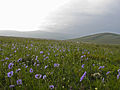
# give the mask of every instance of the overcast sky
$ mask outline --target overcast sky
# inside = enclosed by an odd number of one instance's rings
[[[120,18],[119,20],[120,14],[120,9],[119,4],[120,6],[120,0],[1,0],[0,3],[0,30],[17,30],[22,31],[39,30],[55,32],[75,33],[77,34],[80,33],[85,34],[101,32],[113,32],[120,33]]]

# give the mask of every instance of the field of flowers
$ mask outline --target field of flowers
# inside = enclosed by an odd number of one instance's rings
[[[52,90],[104,90],[120,90],[120,46],[118,45],[104,45],[88,44],[69,41],[65,41],[47,40],[22,38],[4,37],[0,37],[0,90]]]

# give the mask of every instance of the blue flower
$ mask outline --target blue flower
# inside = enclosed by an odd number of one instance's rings
[[[45,66],[45,70],[47,67],[49,66]]]
[[[7,58],[6,56],[5,60],[9,60],[8,56]]]
[[[22,80],[20,79],[18,80],[17,81],[17,85],[22,85]]]
[[[49,85],[49,88],[52,89],[54,88],[54,85]]]
[[[35,77],[37,79],[39,79],[43,76],[40,74],[36,74]]]
[[[86,64],[84,64],[80,67],[84,68],[84,65]]]
[[[31,67],[30,72],[31,73],[33,73],[33,69]]]
[[[20,71],[22,69],[18,68],[16,71],[16,73]]]
[[[7,73],[8,77],[14,76],[13,75],[13,71]]]
[[[106,66],[100,66],[98,69],[104,68]]]
[[[119,75],[117,75],[117,79],[119,79]]]
[[[43,78],[44,80],[46,77],[46,75],[44,75]]]
[[[54,66],[55,67],[59,67],[60,64],[55,63]]]
[[[80,79],[80,82],[83,80],[86,75],[87,71],[86,73],[86,70]]]
[[[16,61],[18,62],[22,61],[22,58],[21,58]]]
[[[43,54],[43,51],[40,51],[40,54]]]
[[[15,87],[15,85],[9,85],[9,88],[11,88]]]
[[[107,75],[111,72],[109,71],[105,74]]]

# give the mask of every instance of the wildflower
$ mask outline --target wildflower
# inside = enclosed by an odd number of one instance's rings
[[[17,81],[17,85],[21,85],[22,84],[22,80],[20,79],[18,80]]]
[[[92,65],[95,66],[95,64]]]
[[[40,54],[43,54],[43,51],[40,51]]]
[[[119,79],[119,75],[117,75],[117,79]]]
[[[95,90],[98,90],[96,87]]]
[[[107,75],[111,72],[109,71],[105,74]]]
[[[22,58],[21,58],[16,61],[18,62],[22,61]]]
[[[54,88],[54,85],[50,85],[49,88],[52,89]]]
[[[31,44],[31,47],[33,47],[33,44]]]
[[[50,53],[47,54],[50,55]]]
[[[9,88],[11,88],[15,87],[15,85],[9,85]]]
[[[7,58],[6,56],[5,60],[9,60],[8,56]]]
[[[118,73],[119,75],[120,77],[120,72]]]
[[[104,66],[100,66],[98,69],[104,68]]]
[[[45,66],[45,70],[47,67],[49,66]]]
[[[20,71],[21,69],[20,68],[16,70],[16,73]]]
[[[34,64],[35,67],[36,63],[36,61]]]
[[[37,66],[40,66],[40,64],[37,64]]]
[[[103,77],[102,82],[104,82],[104,78]]]
[[[32,67],[30,70],[30,73],[34,72],[33,71]]]
[[[13,71],[7,73],[8,77],[14,76],[13,75]]]
[[[60,64],[55,63],[54,66],[55,67],[59,67]]]
[[[25,66],[26,69],[28,66]]]
[[[99,73],[90,74],[94,77],[97,77],[95,76],[100,77],[101,76],[100,73]]]
[[[37,60],[38,56],[37,55],[35,60]]]
[[[80,82],[83,80],[86,75],[87,71],[86,73],[86,70],[80,79]]]
[[[47,55],[46,59],[50,58],[48,57]]]
[[[4,59],[0,60],[3,61],[4,61]]]
[[[84,56],[81,56],[82,59]]]
[[[40,74],[36,74],[35,77],[37,79],[39,79],[43,76]]]
[[[46,77],[46,75],[44,75],[43,78],[44,80]]]
[[[80,67],[84,68],[84,65],[86,64],[84,64]]]
[[[16,53],[16,50],[13,52]]]

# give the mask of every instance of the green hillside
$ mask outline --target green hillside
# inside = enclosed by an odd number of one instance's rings
[[[0,90],[120,90],[120,45],[102,45],[96,44],[80,43],[61,40],[54,40],[26,38],[4,37],[0,37]]]
[[[80,38],[72,39],[70,40],[78,41],[91,43],[104,44],[120,44],[120,35],[119,34],[109,33],[99,33],[101,34],[96,34],[82,37]]]

